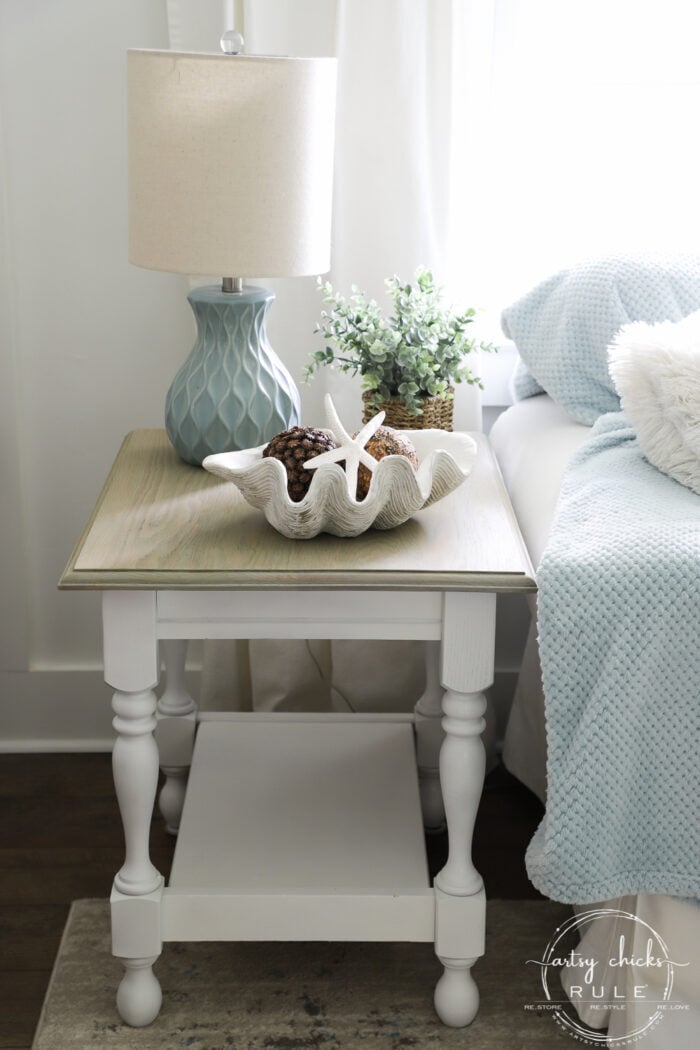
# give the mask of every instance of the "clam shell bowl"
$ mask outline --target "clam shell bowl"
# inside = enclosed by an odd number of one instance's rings
[[[292,502],[287,491],[287,478],[284,466],[278,459],[262,457],[264,447],[209,455],[203,462],[204,468],[216,476],[234,483],[248,503],[263,512],[269,524],[286,537],[296,539],[310,539],[323,532],[342,537],[357,536],[371,527],[387,530],[404,523],[418,511],[445,497],[465,481],[471,472],[477,450],[476,442],[467,435],[436,430],[402,431],[414,444],[419,461],[416,471],[405,457],[390,454],[377,462],[367,497],[359,502],[349,491],[345,470],[337,463],[322,464],[316,469],[309,490],[301,502]]]

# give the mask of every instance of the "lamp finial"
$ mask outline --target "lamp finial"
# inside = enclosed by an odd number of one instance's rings
[[[244,39],[241,33],[234,29],[224,31],[220,39],[220,45],[222,52],[228,55],[236,55],[241,53],[244,48]]]

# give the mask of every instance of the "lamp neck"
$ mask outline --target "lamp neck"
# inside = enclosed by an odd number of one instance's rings
[[[227,293],[239,293],[243,292],[244,288],[243,278],[239,277],[223,277],[222,282],[222,292]]]

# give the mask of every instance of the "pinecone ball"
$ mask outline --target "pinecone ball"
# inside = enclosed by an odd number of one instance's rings
[[[299,427],[293,427],[275,436],[264,449],[262,455],[280,460],[285,467],[287,474],[287,489],[290,499],[294,502],[302,501],[310,486],[314,472],[305,470],[303,464],[313,457],[337,447],[332,435],[319,429]]]
[[[406,435],[391,427],[380,426],[364,447],[374,459],[379,460],[389,455],[400,455],[406,457],[415,470],[418,466],[418,459],[416,449],[412,442]],[[371,484],[372,474],[366,467],[361,464],[358,471],[357,494],[357,500],[363,500],[367,495]]]

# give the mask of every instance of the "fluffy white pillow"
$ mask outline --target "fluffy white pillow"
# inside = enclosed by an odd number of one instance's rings
[[[610,374],[621,400],[622,408],[635,430],[643,453],[654,466],[700,495],[700,310],[677,322],[668,321],[652,324],[636,322],[625,325],[616,336],[608,352]]]

